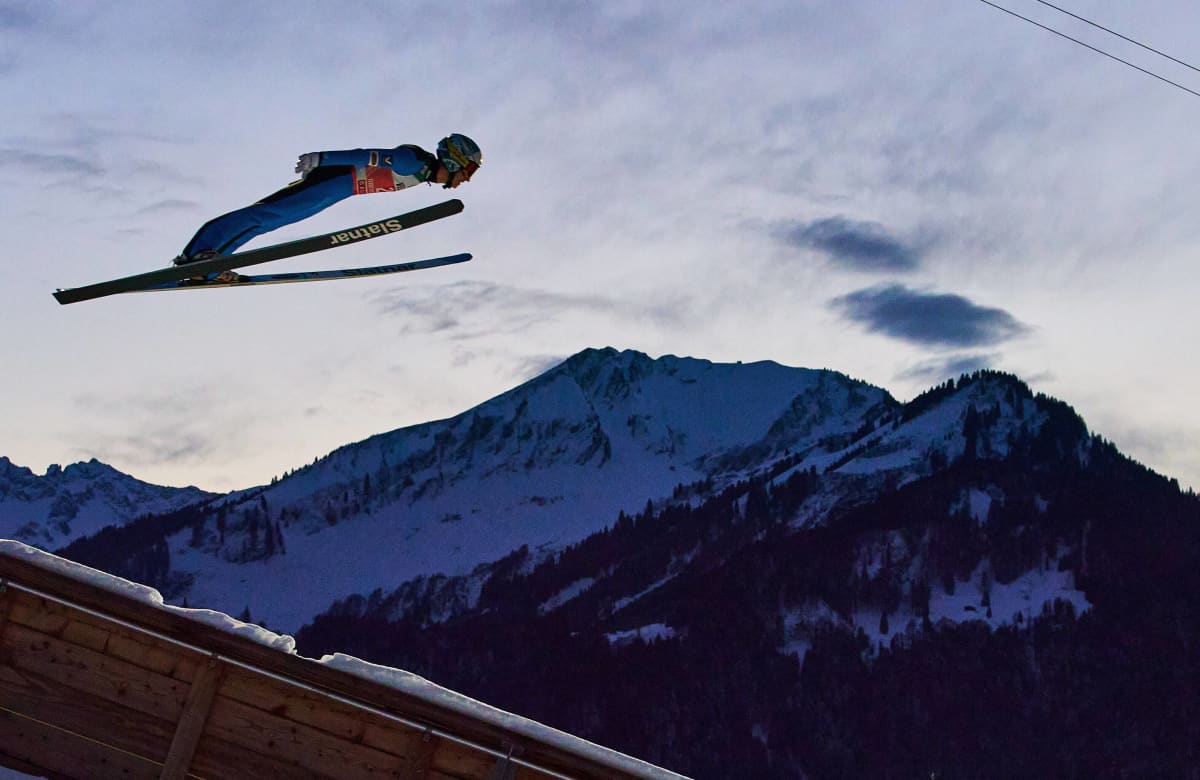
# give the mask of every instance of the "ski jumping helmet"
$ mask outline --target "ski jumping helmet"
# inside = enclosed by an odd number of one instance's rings
[[[437,156],[439,161],[448,172],[452,174],[465,169],[470,176],[482,163],[482,154],[480,148],[473,140],[466,136],[458,133],[452,133],[440,141],[437,148]]]

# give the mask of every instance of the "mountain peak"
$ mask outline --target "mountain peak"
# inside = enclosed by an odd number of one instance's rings
[[[15,465],[6,457],[0,456],[0,537],[16,539],[50,549],[61,546],[110,526],[121,526],[144,514],[174,510],[212,495],[193,487],[175,488],[152,485],[125,474],[95,458],[63,467],[51,463],[44,476],[38,476],[30,468]]]

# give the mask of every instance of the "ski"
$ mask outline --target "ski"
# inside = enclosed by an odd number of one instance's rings
[[[259,285],[315,282],[383,275],[419,270],[465,262],[473,258],[468,252],[456,255],[388,265],[318,271],[285,272],[268,274],[241,276],[238,281],[185,280],[156,286],[125,291],[129,293],[155,292],[185,290],[195,290],[230,287],[246,287]]]
[[[60,304],[80,302],[120,293],[137,291],[160,286],[194,277],[207,275],[351,244],[396,232],[461,212],[464,206],[460,200],[452,199],[438,204],[345,230],[337,231],[201,261],[181,266],[174,266],[76,288],[58,289],[53,294]]]

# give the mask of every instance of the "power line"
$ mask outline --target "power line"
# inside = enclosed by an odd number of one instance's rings
[[[1061,32],[987,0],[979,0],[983,3],[1020,19],[1118,62],[1200,98],[1200,93],[1178,83],[1153,72]]]
[[[1044,0],[1036,0],[1042,4],[1085,23],[1109,33],[1124,40],[1200,73],[1200,69],[1188,63],[1122,34]]]

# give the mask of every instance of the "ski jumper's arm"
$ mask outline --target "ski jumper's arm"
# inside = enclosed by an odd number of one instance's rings
[[[389,149],[360,149],[320,152],[318,167],[333,166],[348,166],[354,169],[354,194],[395,191],[429,181],[436,167],[436,157],[415,146],[405,145]]]

